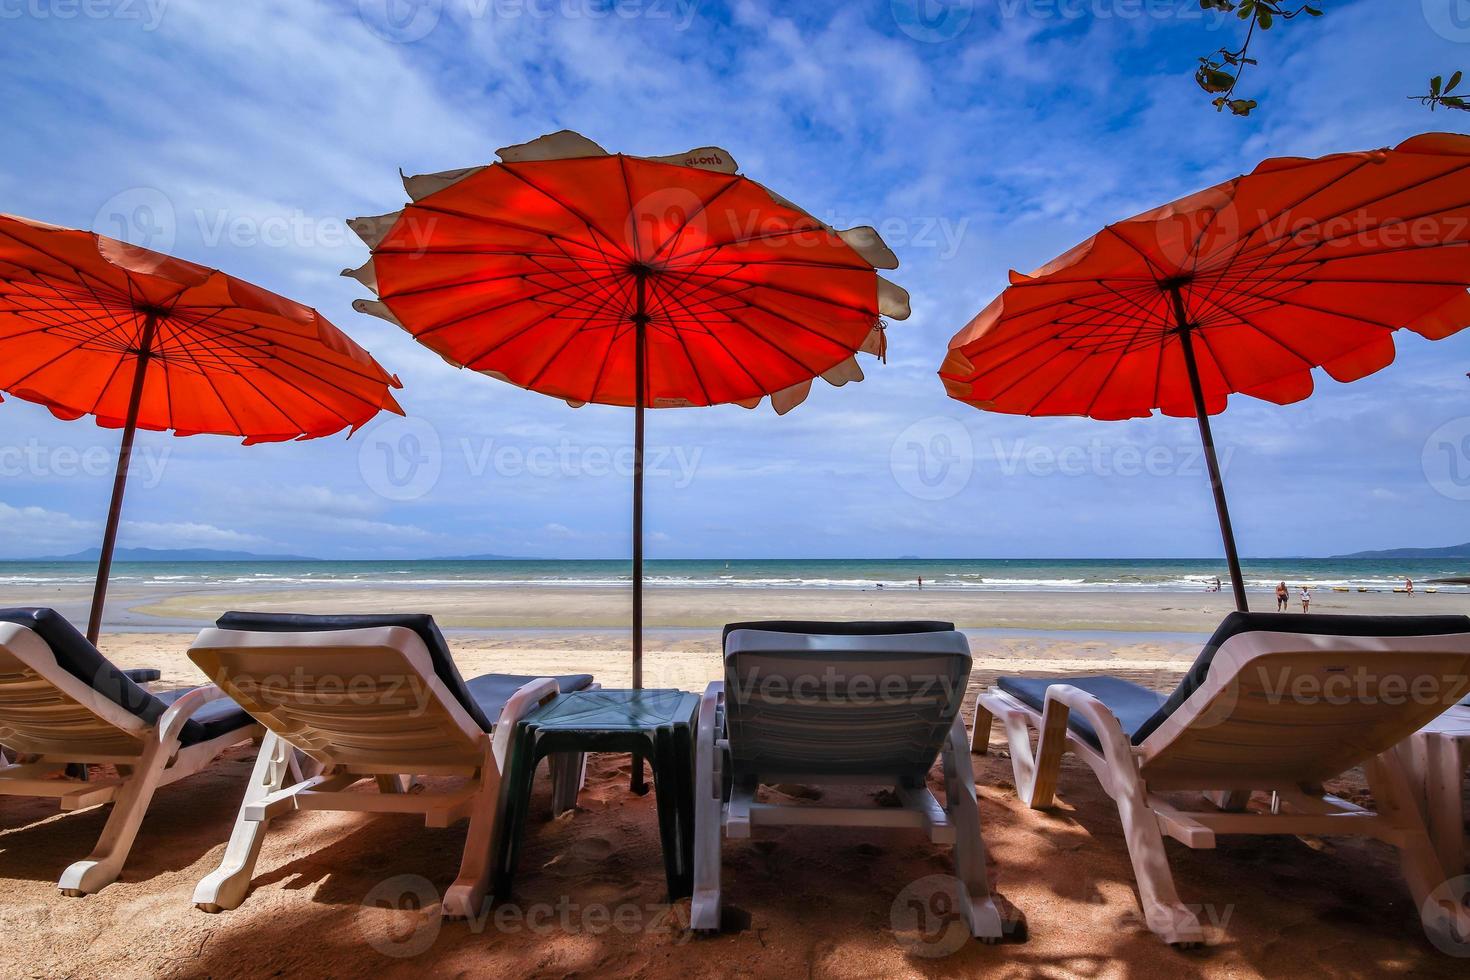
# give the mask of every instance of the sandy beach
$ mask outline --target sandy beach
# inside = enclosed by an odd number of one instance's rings
[[[1032,812],[1015,797],[1007,755],[998,740],[989,755],[975,758],[992,882],[1021,927],[1003,946],[927,941],[903,928],[903,904],[949,867],[947,850],[905,833],[791,828],[724,845],[728,928],[716,938],[693,938],[685,929],[687,901],[665,904],[652,799],[629,794],[626,756],[596,756],[577,811],[549,822],[547,788],[541,780],[516,891],[482,922],[440,924],[435,902],[456,871],[465,826],[430,831],[410,817],[304,813],[283,817],[264,846],[253,894],[238,911],[210,917],[190,905],[192,886],[218,863],[254,752],[237,748],[210,771],[161,790],[122,880],[84,901],[61,898],[53,884],[62,867],[87,852],[106,818],[103,808],[62,815],[44,800],[8,799],[0,809],[0,874],[8,888],[0,972],[7,976],[477,975],[650,977],[803,975],[816,977],[959,976],[991,971],[1010,977],[1305,977],[1460,976],[1463,964],[1436,952],[1423,936],[1391,849],[1373,842],[1282,838],[1223,840],[1215,853],[1169,846],[1184,901],[1203,905],[1211,945],[1183,955],[1159,943],[1142,925],[1116,811],[1082,765],[1068,761],[1057,810]],[[967,631],[976,658],[968,699],[1000,673],[1114,672],[1158,689],[1172,688],[1230,602],[1220,594],[967,594],[929,590],[707,589],[650,589],[645,683],[697,691],[719,675],[719,626],[730,620],[783,617],[952,619]],[[592,672],[609,687],[630,681],[625,591],[593,588],[326,588],[253,591],[118,589],[101,647],[120,665],[159,667],[165,687],[198,683],[185,651],[195,630],[226,609],[432,612],[444,626],[463,674]],[[1470,611],[1468,595],[1328,594],[1317,605],[1325,612]],[[87,596],[80,586],[49,586],[11,599],[83,613]],[[1370,803],[1359,773],[1349,773],[1333,789]],[[803,786],[766,789],[792,803],[814,798]],[[826,803],[870,790],[829,791]]]

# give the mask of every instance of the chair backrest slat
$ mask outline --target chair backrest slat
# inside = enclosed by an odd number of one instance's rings
[[[388,626],[349,630],[292,632],[205,629],[188,652],[193,661],[256,719],[290,743],[324,764],[379,771],[434,771],[414,766],[473,767],[481,762],[485,732],[437,677],[428,651],[418,634],[407,627]]]
[[[1385,751],[1451,707],[1470,690],[1470,624],[1465,631],[1433,635],[1393,635],[1361,636],[1256,630],[1234,633],[1214,650],[1203,682],[1192,686],[1188,696],[1140,742],[1142,772],[1152,788],[1257,789],[1325,781]]]

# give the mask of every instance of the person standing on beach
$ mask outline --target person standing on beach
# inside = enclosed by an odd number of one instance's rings
[[[1300,588],[1300,598],[1303,613],[1308,613],[1311,601],[1311,595],[1308,586],[1302,585]]]
[[[923,579],[921,575],[917,577],[917,581],[918,589],[921,590],[923,589]]]
[[[1285,582],[1281,581],[1276,588],[1275,592],[1276,596],[1278,612],[1286,612],[1288,608],[1289,598],[1289,590]]]
[[[1406,578],[1405,585],[1407,595],[1412,597],[1414,594],[1414,584],[1412,578]]]

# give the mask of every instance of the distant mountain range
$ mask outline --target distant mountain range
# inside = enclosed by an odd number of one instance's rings
[[[506,561],[537,560],[524,558],[520,556],[509,556],[489,553],[453,556],[444,556],[426,560],[437,561]]]
[[[1348,554],[1330,556],[1335,559],[1416,559],[1457,558],[1470,559],[1470,543],[1436,548],[1402,548],[1359,552]]]
[[[114,551],[114,562],[120,562],[251,561],[318,561],[319,559],[296,555],[260,554],[245,552],[198,548],[179,549],[118,548]],[[100,549],[95,547],[67,555],[8,560],[21,560],[31,562],[97,562],[100,557]]]

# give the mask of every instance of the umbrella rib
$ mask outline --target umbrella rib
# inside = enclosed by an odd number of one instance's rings
[[[792,228],[776,232],[769,232],[737,238],[721,242],[711,242],[699,248],[688,251],[671,254],[667,261],[671,263],[682,259],[689,258],[711,251],[717,251],[728,247],[773,241],[815,231],[822,231],[826,226],[812,217],[812,227]],[[853,269],[855,271],[872,271],[872,267],[865,262],[860,265],[836,265],[833,267]],[[764,259],[746,264],[785,264],[776,259]]]
[[[494,217],[473,214],[435,204],[417,202],[408,206],[404,211],[416,211],[420,210],[477,223],[494,225],[540,237],[553,241],[566,241],[585,248],[585,244],[560,233]],[[457,254],[453,252],[439,252],[426,246],[402,246],[388,245],[373,249],[374,255],[381,253],[392,254],[421,254],[428,251],[434,251],[438,254]],[[463,254],[478,254],[472,251]]]
[[[733,175],[731,180],[720,187],[707,199],[701,200],[698,207],[686,215],[680,225],[657,247],[653,250],[650,260],[655,259],[674,243],[684,232],[695,217],[706,212],[712,204],[732,188],[739,185],[743,179],[738,175]]]
[[[1449,171],[1425,177],[1408,184],[1397,186],[1388,193],[1380,193],[1313,221],[1319,226],[1356,210],[1364,209],[1389,197],[1400,195],[1423,187],[1439,180],[1451,177],[1469,168],[1470,164],[1462,164]],[[1275,213],[1251,230],[1250,235],[1262,230],[1271,223],[1337,183],[1347,178],[1367,164],[1363,161],[1347,172],[1330,180],[1290,205]],[[1358,228],[1342,234],[1325,237],[1319,241],[1319,245],[1384,227],[1384,223],[1380,222],[1371,229]],[[1391,219],[1394,224],[1466,206],[1461,204],[1426,212],[1412,217]],[[1289,231],[1275,238],[1262,239],[1258,247],[1264,247],[1280,241],[1291,241],[1295,234]],[[1245,241],[1250,238],[1242,235],[1238,240]]]
[[[1291,202],[1282,206],[1270,215],[1263,217],[1248,233],[1236,235],[1233,243],[1243,243],[1275,221],[1335,184],[1357,172],[1370,162],[1365,159],[1360,159],[1344,172],[1330,177],[1323,183],[1305,193]],[[1232,205],[1236,200],[1240,188],[1237,182],[1236,193],[1232,195]],[[1262,246],[1270,244],[1275,240],[1262,241]],[[1207,260],[1213,256],[1204,256]]]
[[[731,280],[740,283],[743,287],[757,289],[767,289],[787,294],[836,308],[872,316],[876,318],[879,314],[877,310],[864,307],[847,304],[825,296],[771,283],[755,283],[740,279]],[[730,279],[734,275],[733,271],[717,275],[713,273],[691,271],[683,274],[690,276],[699,276],[715,282]]]
[[[500,163],[504,171],[534,190],[541,194],[582,222],[590,233],[599,234],[609,242],[615,243],[613,236],[567,202],[546,190],[519,172],[514,164]],[[623,254],[631,261],[635,259],[626,255],[626,249]]]
[[[671,327],[670,331],[673,335],[691,370],[705,402],[711,402],[709,391],[704,381],[699,368],[688,348],[683,336],[684,331],[676,327]],[[676,304],[688,314],[691,320],[699,321],[685,303],[677,297],[668,294],[667,301]],[[657,288],[658,283],[650,284]]]

